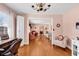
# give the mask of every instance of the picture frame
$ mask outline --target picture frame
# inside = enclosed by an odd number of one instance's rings
[[[62,25],[58,24],[55,26],[59,28],[59,27]]]

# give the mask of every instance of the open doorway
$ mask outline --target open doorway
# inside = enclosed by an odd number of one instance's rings
[[[52,45],[53,36],[53,32],[52,30],[53,24],[52,26],[53,21],[51,24],[51,19],[40,18],[38,19],[29,19],[29,43],[31,43],[31,41],[40,40],[44,41],[45,40],[47,39]]]

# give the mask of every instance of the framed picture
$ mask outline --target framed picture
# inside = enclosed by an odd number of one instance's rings
[[[55,25],[59,28],[61,25],[59,24]]]
[[[76,22],[76,29],[79,29],[79,22]]]

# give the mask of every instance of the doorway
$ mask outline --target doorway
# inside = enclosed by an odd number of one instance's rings
[[[28,30],[29,34],[29,44],[30,42],[30,41],[34,40],[38,38],[47,38],[51,43],[52,45],[53,43],[52,44],[53,40],[52,42],[53,39],[53,30],[52,32],[53,26],[53,22],[51,20],[53,19],[47,18],[30,18],[28,22],[29,26],[29,32]]]

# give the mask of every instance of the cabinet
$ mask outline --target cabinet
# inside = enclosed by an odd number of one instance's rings
[[[59,40],[56,36],[55,39],[53,40],[53,44],[63,48],[66,48],[67,44],[67,36],[66,38],[65,35],[63,40]]]
[[[72,52],[73,56],[79,56],[79,40],[75,39],[71,42],[73,42],[73,48]]]

